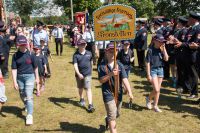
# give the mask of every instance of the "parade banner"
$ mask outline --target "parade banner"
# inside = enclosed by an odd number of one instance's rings
[[[118,4],[113,4],[105,6],[104,6],[100,8],[93,12],[94,33],[94,36],[96,41],[115,40],[127,40],[134,39],[135,37],[135,25],[136,13],[135,9],[129,6]]]

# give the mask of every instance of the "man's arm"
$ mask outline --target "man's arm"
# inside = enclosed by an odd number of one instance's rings
[[[127,78],[123,78],[123,80],[122,80],[124,85],[128,92],[128,94],[131,100],[132,99],[133,99],[132,91],[128,80]]]

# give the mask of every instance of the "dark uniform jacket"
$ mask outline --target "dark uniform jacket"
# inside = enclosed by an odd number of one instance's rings
[[[136,36],[134,42],[134,47],[137,49],[146,50],[147,48],[147,29],[145,28],[141,28],[136,34]]]

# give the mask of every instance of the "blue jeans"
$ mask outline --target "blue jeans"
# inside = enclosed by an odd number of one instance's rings
[[[33,114],[33,93],[35,78],[34,74],[20,74],[22,75],[17,75],[17,81],[19,88],[20,96],[27,109],[27,113],[31,115]]]
[[[127,77],[129,77],[130,71],[132,69],[129,68],[127,69],[125,69],[125,71],[127,75]]]
[[[163,78],[164,76],[164,74],[163,67],[154,67],[156,68],[151,68],[150,73],[152,78],[159,77],[159,78]]]

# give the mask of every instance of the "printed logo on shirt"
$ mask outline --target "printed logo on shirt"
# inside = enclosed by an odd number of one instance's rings
[[[32,62],[30,58],[26,59],[26,64],[31,64]]]

